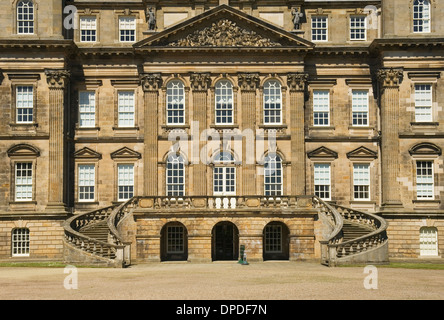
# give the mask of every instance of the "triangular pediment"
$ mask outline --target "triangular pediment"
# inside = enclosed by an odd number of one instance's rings
[[[334,158],[334,159],[338,158],[338,153],[326,147],[322,146],[312,151],[307,154],[309,158],[325,158],[323,159],[330,158]]]
[[[350,158],[355,158],[359,159],[360,158],[364,158],[368,159],[369,158],[376,159],[377,157],[377,152],[371,150],[363,146],[362,146],[358,148],[348,153],[347,152],[347,157]]]
[[[126,147],[124,147],[112,153],[111,154],[111,158],[114,159],[125,159],[134,158],[139,159],[141,158],[141,154],[138,152],[130,149]]]
[[[99,153],[87,147],[85,147],[79,150],[74,153],[74,158],[79,159],[101,159],[102,157],[103,156]]]
[[[176,25],[137,43],[133,46],[137,49],[162,48],[168,49],[177,48],[244,48],[287,48],[310,49],[314,47],[314,44],[263,20],[249,15],[241,11],[226,5],[221,5]]]

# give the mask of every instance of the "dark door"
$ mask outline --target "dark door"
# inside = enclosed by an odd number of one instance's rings
[[[216,224],[213,235],[214,239],[214,255],[213,260],[237,260],[238,256],[237,249],[238,237],[237,228],[231,223],[221,223],[217,225]]]

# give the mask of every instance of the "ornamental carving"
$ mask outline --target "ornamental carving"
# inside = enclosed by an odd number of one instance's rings
[[[304,92],[305,90],[306,82],[308,78],[308,74],[304,73],[293,73],[287,75],[287,83],[290,91],[299,91]]]
[[[157,91],[160,87],[162,83],[162,79],[160,74],[143,74],[141,75],[140,76],[140,81],[142,88],[145,92],[150,91]]]
[[[381,69],[379,70],[377,75],[378,79],[384,88],[389,87],[398,87],[402,81],[403,79],[403,70],[401,69],[395,69],[391,68],[389,69]]]
[[[239,86],[242,91],[254,91],[258,87],[260,80],[259,75],[257,74],[239,74],[238,76],[239,82]]]
[[[180,47],[274,47],[281,46],[281,44],[272,41],[259,35],[253,31],[249,31],[239,27],[236,23],[226,19],[223,19],[202,30],[197,30],[186,37],[169,44],[169,46]]]
[[[69,81],[69,79],[71,75],[69,71],[65,70],[45,70],[45,74],[47,79],[47,81],[49,88],[54,89],[64,89],[67,85]]]
[[[191,82],[191,86],[194,92],[195,91],[207,91],[211,82],[210,74],[206,73],[194,73],[196,74],[191,74],[190,78]]]

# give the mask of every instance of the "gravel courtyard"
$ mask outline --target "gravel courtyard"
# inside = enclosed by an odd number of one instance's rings
[[[136,265],[123,269],[77,268],[78,288],[69,290],[64,288],[65,278],[74,274],[64,274],[64,268],[33,268],[29,267],[9,268],[0,268],[0,300],[28,299],[75,300],[87,299],[100,300],[110,299],[191,300],[240,300],[335,299],[444,299],[444,270],[419,270],[384,268],[377,268],[378,280],[376,289],[365,289],[364,280],[368,275],[362,267],[327,268],[316,263],[300,262],[271,262],[253,263],[247,266],[240,265],[233,262],[202,264],[176,263],[159,263]]]

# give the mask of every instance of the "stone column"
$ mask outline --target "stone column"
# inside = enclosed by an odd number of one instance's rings
[[[158,196],[158,99],[159,91],[162,81],[161,74],[142,74],[140,77],[141,85],[144,92],[144,117],[145,121],[144,130],[144,196]]]
[[[198,137],[194,136],[193,139],[198,139],[199,151],[199,155],[201,150],[206,146],[206,141],[200,141],[200,135],[207,127],[207,104],[208,90],[211,83],[210,75],[206,73],[199,73],[197,74],[192,74],[190,78],[193,101],[193,121],[198,124],[199,127],[198,132],[193,132],[194,135],[198,133]],[[193,172],[193,176],[192,178],[194,190],[193,195],[203,196],[207,194],[207,165],[201,161],[200,156],[199,158],[199,162],[194,165]]]
[[[397,181],[399,170],[399,112],[400,104],[399,87],[403,77],[403,69],[382,69],[378,71],[378,78],[380,82],[381,125],[381,160],[382,190],[382,207],[398,207],[403,205],[401,203],[399,182]]]
[[[45,70],[49,91],[49,168],[48,191],[48,201],[47,210],[66,211],[66,189],[65,185],[67,181],[67,155],[65,155],[66,150],[65,123],[65,102],[66,90],[68,86],[70,74],[67,70],[49,70]]]
[[[241,91],[242,124],[243,134],[248,130],[252,131],[252,137],[248,137],[242,143],[242,195],[252,195],[256,194],[256,169],[255,160],[251,154],[247,154],[247,143],[253,143],[255,146],[256,118],[256,93],[259,83],[259,74],[238,74],[239,83],[239,87]]]
[[[304,73],[293,73],[287,75],[287,83],[289,88],[290,98],[289,109],[290,107],[290,123],[291,145],[291,195],[304,195],[306,194],[305,151],[305,123],[304,118],[305,104],[305,94],[306,82],[308,75]]]

